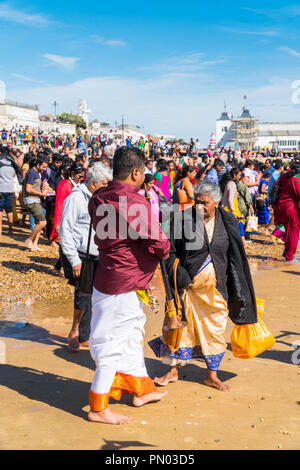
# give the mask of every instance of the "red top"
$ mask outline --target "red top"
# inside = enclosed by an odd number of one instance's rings
[[[113,295],[147,289],[160,260],[168,254],[170,249],[170,243],[165,235],[161,230],[157,220],[144,196],[138,194],[139,188],[112,180],[107,186],[95,192],[89,203],[89,212],[92,218],[95,231],[95,242],[98,246],[99,254],[99,261],[94,282],[95,288],[104,294]]]
[[[58,233],[57,235],[55,231],[55,226],[60,224],[62,213],[63,208],[63,204],[68,195],[72,192],[73,188],[73,187],[72,183],[67,179],[63,179],[58,185],[56,190],[55,207],[53,224],[53,228],[50,237],[52,239],[58,237]]]

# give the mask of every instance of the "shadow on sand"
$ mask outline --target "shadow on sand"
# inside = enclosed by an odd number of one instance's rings
[[[53,275],[55,277],[59,277],[59,276],[53,269],[53,268],[48,267],[43,264],[37,264],[33,262],[25,263],[26,262],[12,261],[3,261],[2,264],[5,267],[14,271],[25,273],[29,271],[29,270],[33,270],[37,272]]]
[[[19,340],[36,342],[45,344],[50,345],[55,345],[60,346],[67,343],[67,338],[56,335],[52,335],[47,329],[37,326],[33,324],[26,324],[22,322],[13,322],[4,320],[0,322],[0,338],[11,338]]]
[[[82,410],[88,403],[90,383],[85,382],[27,367],[19,367],[7,364],[5,365],[0,365],[0,385],[11,389],[32,400],[42,402],[48,405],[64,411],[78,417],[87,419],[87,413]]]
[[[131,447],[144,447],[142,448],[149,447],[155,447],[157,446],[137,441],[112,441],[104,439],[104,443],[100,450],[120,450]]]

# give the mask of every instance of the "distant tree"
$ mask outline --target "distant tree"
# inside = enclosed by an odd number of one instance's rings
[[[110,124],[106,122],[101,122],[101,124],[100,122],[101,126],[108,127],[110,126]]]
[[[87,127],[85,120],[82,118],[80,116],[69,113],[62,113],[58,118],[59,121],[65,123],[69,123],[81,128],[86,129]]]

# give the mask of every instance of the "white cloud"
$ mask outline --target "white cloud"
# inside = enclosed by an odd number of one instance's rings
[[[170,73],[178,75],[179,74],[191,74],[191,76],[196,76],[194,72],[199,72],[203,71],[208,68],[221,63],[225,63],[229,58],[223,57],[218,58],[211,60],[204,60],[205,55],[202,53],[190,53],[184,56],[174,56],[151,65],[144,67],[143,66],[143,70],[148,70],[166,73],[170,74]]]
[[[254,31],[250,30],[250,31],[239,28],[234,28],[222,27],[221,29],[226,32],[243,35],[254,35],[261,36],[274,37],[279,35],[279,32],[275,31],[263,30],[265,31]]]
[[[90,38],[96,43],[101,44],[106,46],[119,47],[123,47],[127,45],[127,44],[125,41],[117,39],[106,39],[103,37],[95,35],[94,35]]]
[[[297,5],[286,5],[286,6],[276,9],[270,9],[266,8],[264,9],[258,9],[247,7],[242,7],[243,9],[255,14],[269,16],[267,17],[274,18],[281,18],[284,16],[291,17],[300,15],[300,7]]]
[[[219,118],[223,109],[224,98],[226,98],[228,112],[232,113],[236,116],[241,114],[243,103],[242,97],[247,93],[250,112],[261,120],[268,121],[282,121],[299,120],[299,106],[293,105],[291,98],[292,94],[291,81],[286,79],[274,78],[262,86],[249,89],[239,89],[233,85],[229,87],[219,86],[218,81],[212,81],[209,76],[206,82],[197,79],[193,80],[185,74],[164,75],[148,79],[124,78],[116,76],[108,77],[92,77],[77,81],[64,86],[44,86],[9,90],[9,95],[11,99],[41,104],[41,113],[51,112],[51,103],[56,99],[60,104],[61,112],[75,111],[80,98],[85,98],[92,111],[91,118],[112,123],[117,120],[120,124],[122,113],[125,117],[125,123],[141,125],[148,132],[183,137],[187,140],[191,137],[200,138],[202,145],[206,146],[209,141],[210,135],[215,129],[215,120]]]
[[[42,81],[38,80],[25,76],[21,74],[13,73],[10,74],[10,75],[15,78],[25,81],[40,84],[45,84],[45,81]]]
[[[104,38],[96,35],[92,35],[91,37],[92,41],[94,41],[96,43],[102,43],[104,40]]]
[[[298,58],[300,58],[300,53],[290,48],[286,47],[280,47],[279,50],[281,50],[285,52]]]
[[[104,40],[103,43],[104,45],[116,47],[122,47],[126,46],[126,42],[121,40],[111,39],[107,40]]]
[[[28,13],[24,11],[12,7],[7,3],[5,2],[0,4],[0,19],[11,22],[25,25],[36,26],[46,26],[50,24],[50,22],[44,15]]]
[[[57,65],[61,66],[67,70],[71,71],[72,70],[73,70],[76,64],[79,59],[77,58],[66,57],[58,55],[50,54],[46,53],[48,54],[44,54],[44,57],[50,61],[50,65]]]

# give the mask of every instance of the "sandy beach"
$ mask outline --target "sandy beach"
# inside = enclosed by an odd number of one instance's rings
[[[163,401],[138,408],[130,407],[130,396],[120,403],[113,402],[111,408],[134,418],[127,426],[114,426],[87,422],[88,394],[94,371],[94,364],[87,348],[73,354],[68,350],[66,337],[70,329],[72,316],[72,289],[63,278],[53,272],[57,252],[41,242],[44,253],[30,253],[25,247],[26,229],[17,228],[17,234],[13,240],[5,234],[0,237],[1,281],[0,346],[5,347],[6,364],[0,365],[0,398],[2,405],[0,435],[1,450],[56,449],[108,449],[112,450],[207,449],[266,449],[279,450],[300,449],[300,340],[299,317],[300,293],[299,285],[300,263],[289,264],[282,261],[282,247],[273,247],[265,236],[255,236],[249,256],[257,296],[266,300],[264,319],[276,340],[274,347],[256,358],[244,360],[233,357],[230,346],[230,336],[234,325],[228,320],[226,336],[228,348],[221,365],[220,378],[231,386],[232,391],[227,394],[203,385],[205,371],[204,362],[194,361],[180,370],[180,381],[167,385],[168,395]],[[146,363],[151,378],[167,370],[155,357],[147,342],[162,333],[162,296],[157,277],[154,283],[161,307],[158,315],[147,309],[145,348]]]

